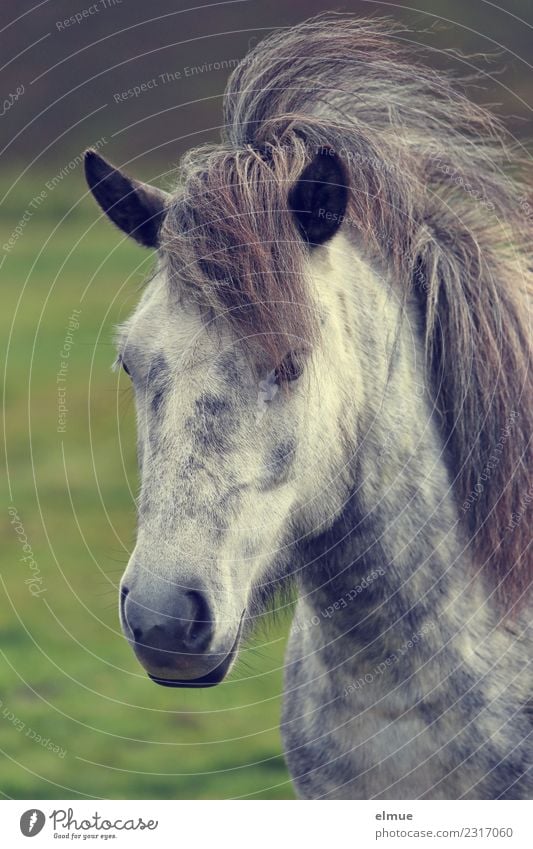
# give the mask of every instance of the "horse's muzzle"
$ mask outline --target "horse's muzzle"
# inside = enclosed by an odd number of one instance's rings
[[[208,596],[199,589],[170,593],[156,603],[147,604],[123,585],[120,598],[120,611],[123,630],[137,657],[151,679],[162,686],[179,687],[208,687],[220,683],[229,671],[237,652],[241,634],[244,612],[241,618],[236,636],[230,649],[225,651],[223,647],[214,648],[214,619]]]

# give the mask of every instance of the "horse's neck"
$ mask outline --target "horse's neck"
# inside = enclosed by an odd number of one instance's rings
[[[438,798],[496,798],[524,772],[521,752],[531,724],[519,706],[528,701],[527,654],[513,635],[498,625],[496,610],[467,553],[443,453],[443,442],[424,402],[410,394],[393,431],[386,412],[376,416],[366,438],[361,434],[353,469],[352,493],[340,514],[326,532],[305,544],[303,568],[299,568],[300,595],[288,645],[283,733],[293,772],[300,776],[301,794],[345,798],[422,798],[427,793]],[[516,763],[491,772],[516,750]],[[490,739],[491,753],[475,761],[477,754]],[[454,772],[458,763],[470,765],[457,777]],[[529,791],[518,784],[513,790],[518,796]]]
[[[324,628],[318,629],[328,640],[333,630],[339,636],[349,631],[350,640],[358,636],[367,645],[375,639],[376,655],[383,656],[388,645],[410,638],[425,623],[439,619],[444,630],[467,614],[473,602],[488,610],[485,585],[473,569],[452,485],[453,475],[447,462],[444,440],[433,414],[423,372],[424,357],[417,336],[415,309],[398,324],[398,305],[375,288],[371,306],[380,313],[371,320],[359,308],[356,320],[366,329],[365,349],[373,354],[366,368],[365,409],[354,409],[353,428],[357,431],[351,463],[353,487],[343,509],[327,531],[304,544],[305,567],[300,573],[304,616],[319,617]],[[354,356],[362,356],[358,329],[354,342]]]
[[[358,485],[342,513],[327,532],[307,544],[304,554],[307,565],[301,574],[301,594],[305,601],[306,616],[322,626],[313,630],[315,639],[327,643],[344,638],[364,646],[367,657],[382,660],[403,643],[415,638],[429,626],[438,627],[441,633],[453,632],[478,609],[486,608],[485,586],[471,564],[461,529],[447,471],[436,447],[419,444],[409,460],[393,447],[386,457],[366,455],[358,465]]]

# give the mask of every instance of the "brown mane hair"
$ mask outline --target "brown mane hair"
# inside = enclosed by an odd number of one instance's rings
[[[308,161],[308,152],[304,141],[290,134],[286,140],[274,140],[260,151],[250,145],[238,150],[224,146],[192,150],[182,162],[183,188],[167,215],[162,236],[163,244],[172,267],[184,285],[217,315],[223,314],[252,345],[255,341],[267,353],[271,366],[275,367],[291,349],[311,343],[316,333],[316,320],[310,307],[305,272],[307,253],[305,244],[297,234],[292,218],[287,211],[287,194]]]
[[[533,578],[533,563],[528,549],[532,516],[533,488],[528,489],[533,456],[528,432],[533,420],[533,392],[529,314],[532,274],[533,217],[527,203],[528,166],[495,116],[466,98],[444,74],[425,67],[402,42],[399,26],[385,20],[363,20],[328,14],[266,38],[232,74],[225,97],[225,130],[222,145],[191,151],[182,163],[182,183],[163,226],[162,241],[172,270],[210,309],[225,314],[239,329],[259,336],[274,363],[294,346],[294,340],[314,340],[317,327],[305,288],[306,247],[298,235],[287,205],[288,190],[319,149],[329,146],[344,160],[351,192],[348,212],[371,250],[390,270],[390,277],[406,296],[416,294],[424,315],[428,374],[454,474],[458,503],[477,562],[487,568],[507,612],[518,606]]]

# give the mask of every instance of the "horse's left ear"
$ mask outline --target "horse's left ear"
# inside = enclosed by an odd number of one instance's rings
[[[159,246],[159,229],[167,207],[170,196],[159,189],[130,178],[109,163],[94,150],[87,150],[85,154],[85,174],[90,190],[103,211],[122,231],[131,236],[144,246],[154,248]]]
[[[289,195],[289,205],[302,235],[312,245],[322,244],[332,238],[342,224],[348,201],[348,178],[346,170],[336,153],[330,148],[323,148],[305,168]]]

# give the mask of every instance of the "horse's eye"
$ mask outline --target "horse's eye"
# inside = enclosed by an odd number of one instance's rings
[[[303,366],[301,361],[295,352],[291,352],[284,358],[282,362],[275,370],[275,378],[278,383],[287,383],[297,380],[301,375],[303,371]]]
[[[128,376],[132,376],[130,374],[130,372],[125,362],[121,359],[121,365],[123,369]]]

